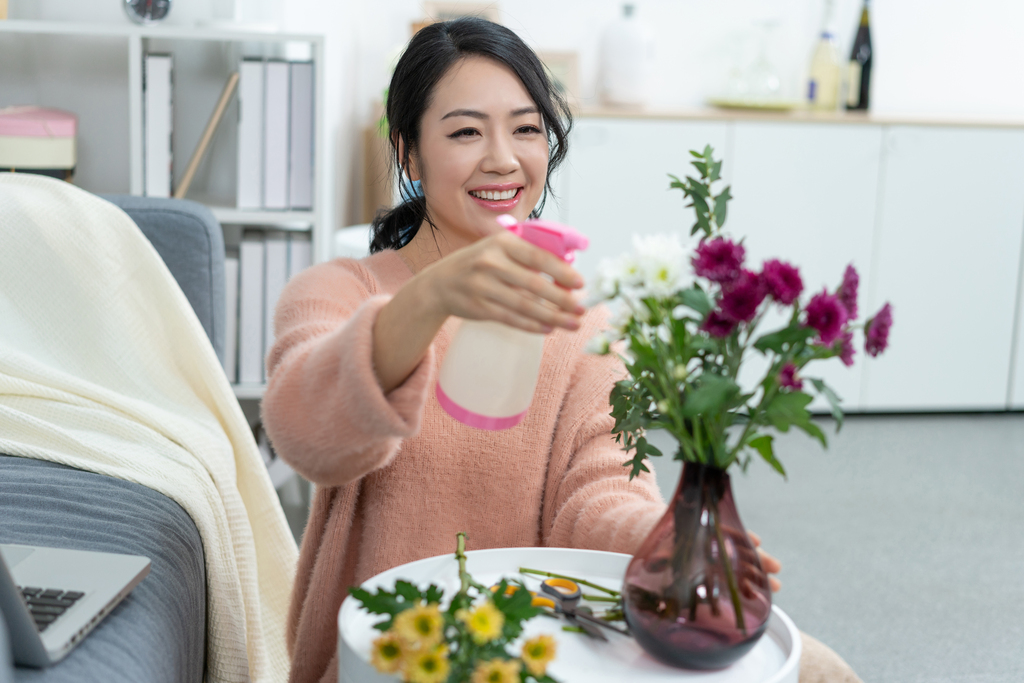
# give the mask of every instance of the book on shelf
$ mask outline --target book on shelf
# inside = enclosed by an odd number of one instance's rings
[[[314,147],[314,74],[314,64],[308,61],[265,60],[261,58],[245,58],[239,68],[239,122],[237,207],[241,209],[295,210],[311,210],[313,205]]]
[[[262,231],[245,231],[239,250],[239,296],[238,351],[238,383],[243,384],[261,384],[264,380],[264,286],[265,246]]]
[[[288,250],[289,254],[288,277],[289,281],[300,272],[312,265],[312,246],[311,237],[308,233],[296,232],[291,232],[289,235],[289,241]]]
[[[291,73],[290,86],[289,185],[289,205],[291,209],[308,210],[313,207],[313,153],[314,87],[314,66],[312,62],[292,62],[290,66]]]
[[[239,301],[239,261],[238,254],[226,256],[224,265],[225,277],[225,302],[226,308],[224,365],[225,373],[230,383],[236,383],[238,376],[237,368],[238,352],[238,323]]]
[[[274,313],[287,282],[312,264],[312,242],[310,233],[274,230],[246,229],[243,234],[236,258],[230,250],[225,262],[227,322],[225,352],[225,369],[230,382],[241,384],[261,384],[265,382],[265,357],[274,343]]]
[[[262,209],[263,186],[264,98],[264,79],[265,65],[262,59],[245,58],[240,65],[238,93],[239,100],[238,151],[237,191],[236,202],[238,209]]]
[[[290,109],[289,90],[290,69],[288,62],[272,60],[265,64],[264,155],[263,209],[283,210],[288,208],[288,178],[289,174],[288,161],[289,113]]]
[[[264,277],[265,287],[264,329],[263,344],[266,353],[270,351],[274,341],[274,313],[278,301],[288,279],[288,267],[289,263],[287,234],[282,231],[268,231],[265,236],[265,273]]]
[[[172,55],[152,53],[145,55],[143,72],[144,184],[145,195],[151,197],[170,197],[172,181],[172,77]]]

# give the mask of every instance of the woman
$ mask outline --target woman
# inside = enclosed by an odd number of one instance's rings
[[[470,547],[563,546],[633,553],[665,509],[651,474],[629,481],[621,451],[610,436],[609,391],[625,371],[616,357],[588,355],[583,348],[602,326],[604,311],[580,305],[581,275],[556,257],[502,230],[494,219],[505,212],[524,220],[542,208],[551,173],[566,154],[569,114],[563,101],[554,93],[535,54],[509,30],[483,20],[465,19],[429,26],[413,37],[391,80],[387,113],[396,161],[404,175],[423,190],[374,221],[371,257],[358,261],[340,259],[311,268],[291,282],[280,299],[275,320],[277,340],[268,358],[270,382],[263,402],[264,422],[279,454],[318,487],[303,543],[290,616],[289,647],[293,654],[292,682],[335,680],[336,615],[347,588],[395,565],[451,551],[456,531],[468,531]],[[451,339],[455,318],[490,320],[547,335],[538,385],[528,415],[516,428],[492,433],[463,426],[442,411],[433,392],[436,371]],[[761,556],[769,572],[780,569],[773,557]]]

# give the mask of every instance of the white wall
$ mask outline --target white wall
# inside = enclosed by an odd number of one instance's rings
[[[1024,24],[1024,4],[1016,0],[977,0],[969,5],[951,0],[884,0],[872,8],[875,63],[873,110],[882,113],[975,116],[979,117],[1024,116],[1024,43],[1017,35]],[[756,22],[775,21],[769,54],[782,76],[784,92],[795,98],[803,94],[806,66],[821,23],[823,0],[635,0],[637,15],[654,30],[657,47],[656,88],[652,94],[652,106],[697,106],[720,90],[729,69],[753,59],[757,43]],[[335,152],[332,185],[337,190],[337,224],[352,222],[358,214],[355,198],[360,197],[361,142],[357,132],[370,121],[372,105],[388,81],[388,62],[408,39],[410,23],[422,15],[420,0],[238,0],[255,19],[261,14],[288,30],[321,32],[327,35],[328,147]],[[597,48],[602,28],[620,12],[621,0],[505,0],[499,3],[506,23],[537,49],[577,51],[580,58],[583,103],[596,103]],[[11,18],[125,21],[119,0],[11,0]],[[229,0],[175,0],[168,23],[184,24],[207,20]],[[843,58],[848,54],[859,14],[860,0],[836,0],[836,26]]]

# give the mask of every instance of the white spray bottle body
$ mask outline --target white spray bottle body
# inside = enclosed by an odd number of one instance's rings
[[[543,354],[544,335],[526,332],[494,321],[462,320],[452,339],[439,373],[436,392],[439,403],[447,413],[464,424],[481,429],[501,430],[513,427],[526,416],[535,391]],[[576,250],[587,248],[587,239],[572,229],[547,221],[533,220],[520,224],[513,217],[505,215],[498,219],[503,226],[536,245],[544,248],[571,263]]]

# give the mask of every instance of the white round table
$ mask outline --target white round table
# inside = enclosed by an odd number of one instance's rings
[[[609,642],[599,642],[583,634],[562,631],[560,622],[545,618],[537,618],[527,622],[522,639],[545,633],[553,635],[558,644],[557,656],[547,671],[562,683],[680,682],[695,683],[798,683],[801,643],[798,629],[783,611],[773,606],[766,633],[749,653],[728,668],[715,671],[690,671],[673,668],[656,661],[640,648],[633,638],[606,631]],[[557,548],[510,548],[467,552],[467,569],[478,583],[491,586],[503,577],[523,580],[532,591],[540,584],[537,577],[518,574],[519,567],[569,574],[618,591],[631,556],[617,553]],[[339,683],[394,683],[398,678],[377,672],[369,662],[370,646],[379,633],[371,627],[382,618],[362,609],[351,596],[343,602],[338,618]],[[433,582],[443,589],[447,598],[459,589],[458,566],[453,553],[395,567],[366,581],[362,587],[371,591],[381,588],[392,589],[396,580],[404,579],[423,587]]]

